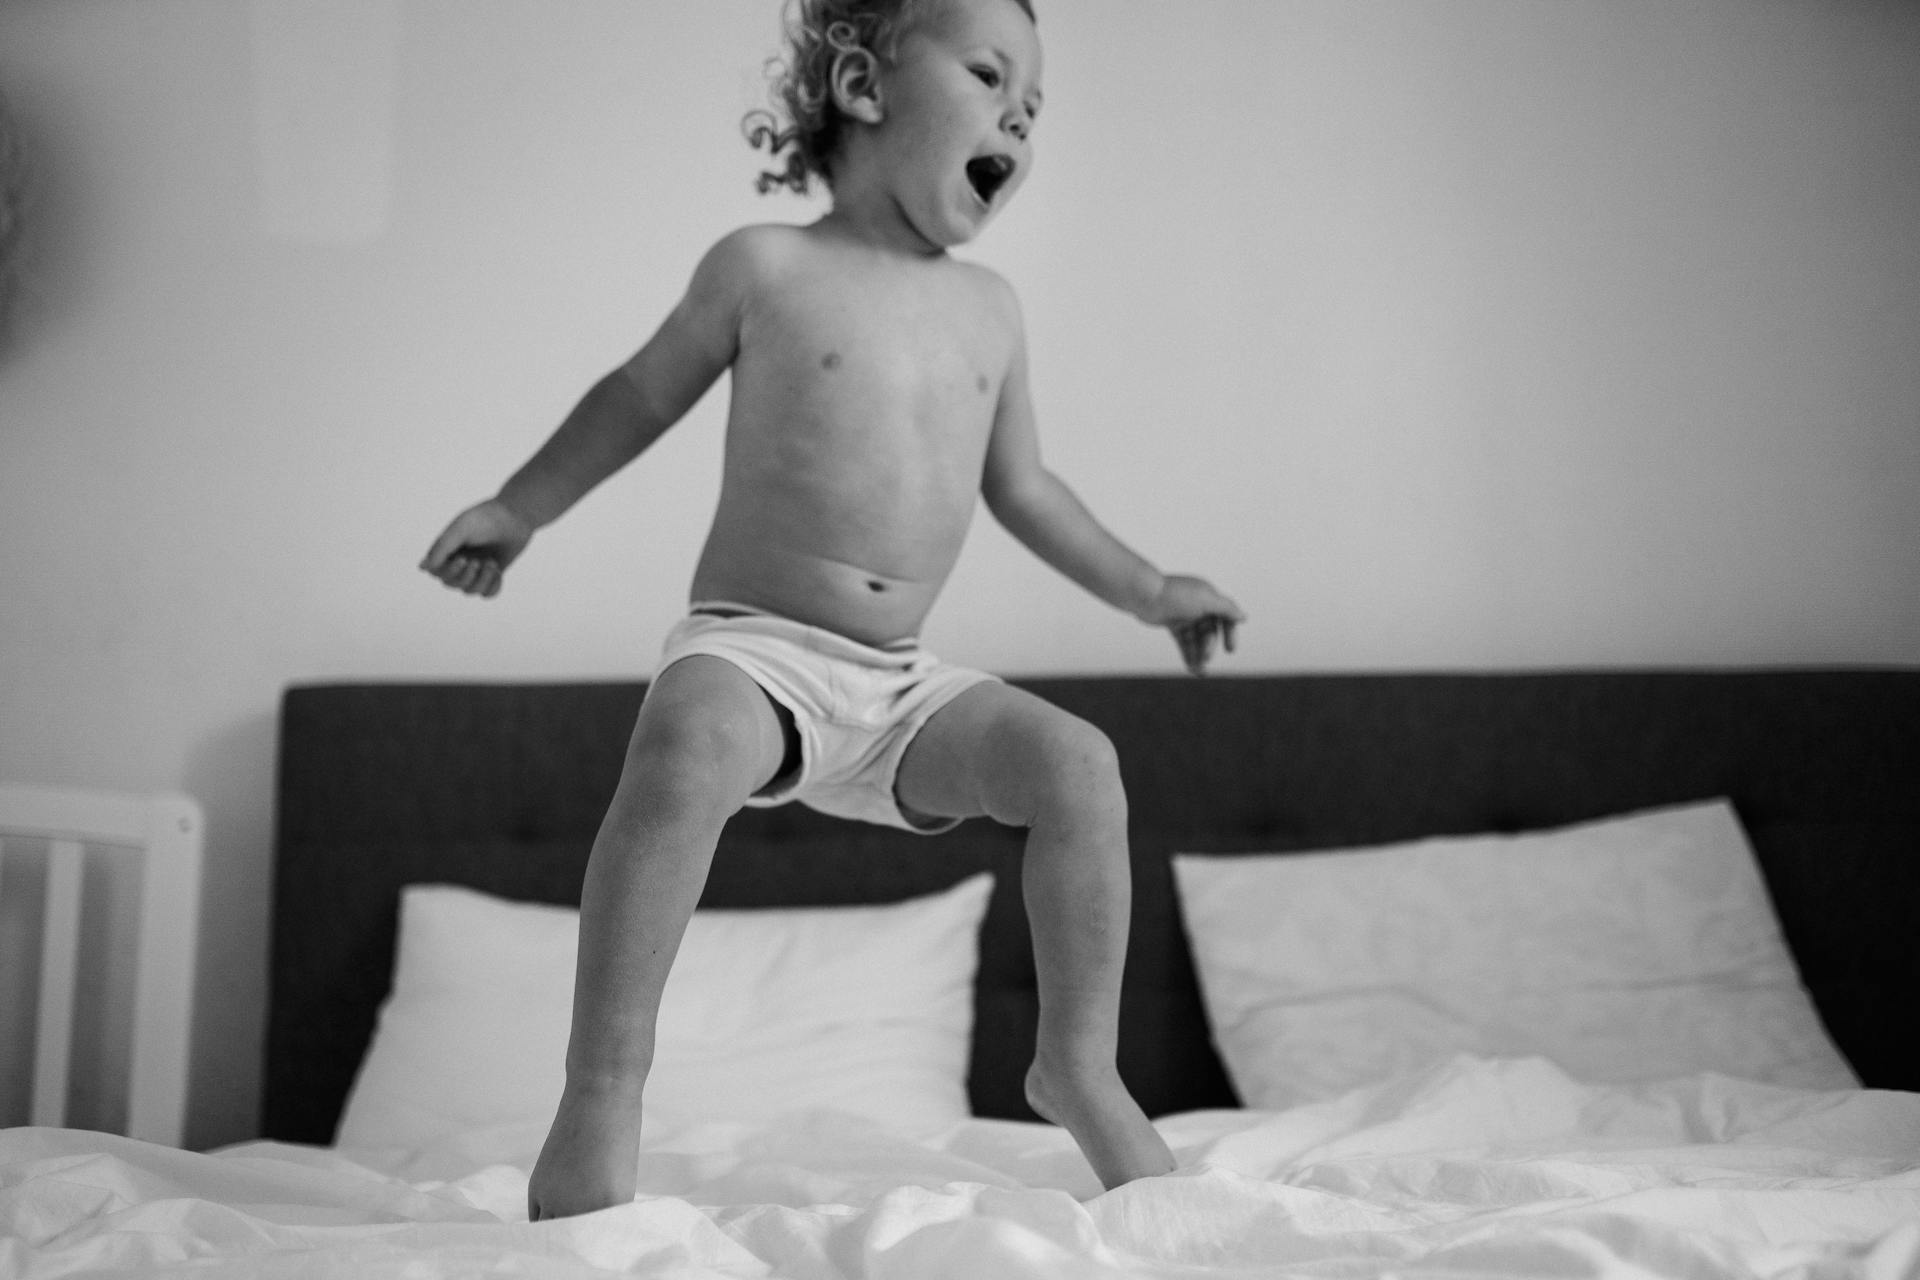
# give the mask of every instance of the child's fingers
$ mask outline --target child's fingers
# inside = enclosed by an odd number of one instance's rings
[[[1236,629],[1242,618],[1224,613],[1209,613],[1173,629],[1179,644],[1185,664],[1193,674],[1202,674],[1214,655],[1216,638],[1226,652],[1236,651]]]
[[[464,573],[471,558],[464,550],[457,546],[452,550],[443,554],[430,553],[420,566],[423,570],[450,586],[457,585],[460,576]]]
[[[1172,634],[1178,648],[1183,666],[1192,671],[1195,661],[1194,638],[1189,628],[1177,627],[1172,629]]]
[[[1205,615],[1175,630],[1185,664],[1190,672],[1197,675],[1202,673],[1210,657],[1217,620],[1211,615]]]
[[[457,586],[468,595],[478,595],[482,581],[486,576],[487,558],[465,550],[459,557],[461,564],[461,574]]]
[[[466,536],[457,520],[437,537],[419,566],[438,577],[463,548]]]
[[[500,557],[486,549],[463,549],[453,553],[428,571],[450,588],[472,595],[491,596],[497,594],[503,581],[503,565]]]

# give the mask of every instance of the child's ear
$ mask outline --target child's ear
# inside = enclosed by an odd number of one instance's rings
[[[835,105],[842,114],[867,124],[879,124],[882,118],[881,96],[878,60],[872,52],[863,48],[842,50],[835,58],[830,75],[830,86]]]

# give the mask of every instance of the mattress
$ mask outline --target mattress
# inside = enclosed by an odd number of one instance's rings
[[[1895,1091],[1787,1089],[1707,1073],[1634,1086],[1582,1084],[1542,1059],[1459,1057],[1429,1070],[1284,1111],[1208,1110],[1158,1120],[1181,1164],[1177,1173],[1101,1193],[1061,1130],[1021,1121],[968,1119],[917,1137],[836,1110],[796,1113],[765,1122],[662,1126],[646,1137],[635,1202],[577,1218],[529,1225],[524,1206],[528,1171],[542,1135],[537,1126],[470,1131],[419,1149],[334,1148],[262,1141],[203,1155],[102,1134],[25,1127],[0,1134],[0,1275],[28,1278],[100,1274],[227,1276],[575,1276],[848,1278],[1361,1276],[1858,1277],[1882,1280],[1920,1275],[1920,1095]]]

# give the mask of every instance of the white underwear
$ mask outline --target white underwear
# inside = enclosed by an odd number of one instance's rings
[[[800,741],[800,762],[746,801],[752,807],[770,807],[794,800],[825,813],[931,834],[951,829],[960,820],[904,814],[894,792],[899,765],[914,736],[936,712],[973,685],[998,678],[987,673],[945,663],[908,640],[877,648],[814,626],[726,602],[699,602],[666,637],[658,670],[693,654],[721,658],[743,671],[792,715]]]

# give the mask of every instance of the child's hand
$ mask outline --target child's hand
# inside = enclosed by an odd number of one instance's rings
[[[1244,613],[1235,603],[1204,580],[1187,575],[1167,575],[1159,594],[1141,617],[1151,624],[1167,627],[1173,633],[1187,670],[1201,676],[1212,657],[1216,639],[1221,640],[1227,653],[1235,649],[1234,628],[1246,619]]]
[[[450,587],[470,595],[491,597],[499,592],[505,568],[522,552],[533,534],[532,525],[506,505],[495,499],[478,504],[460,513],[434,543],[419,567]]]

